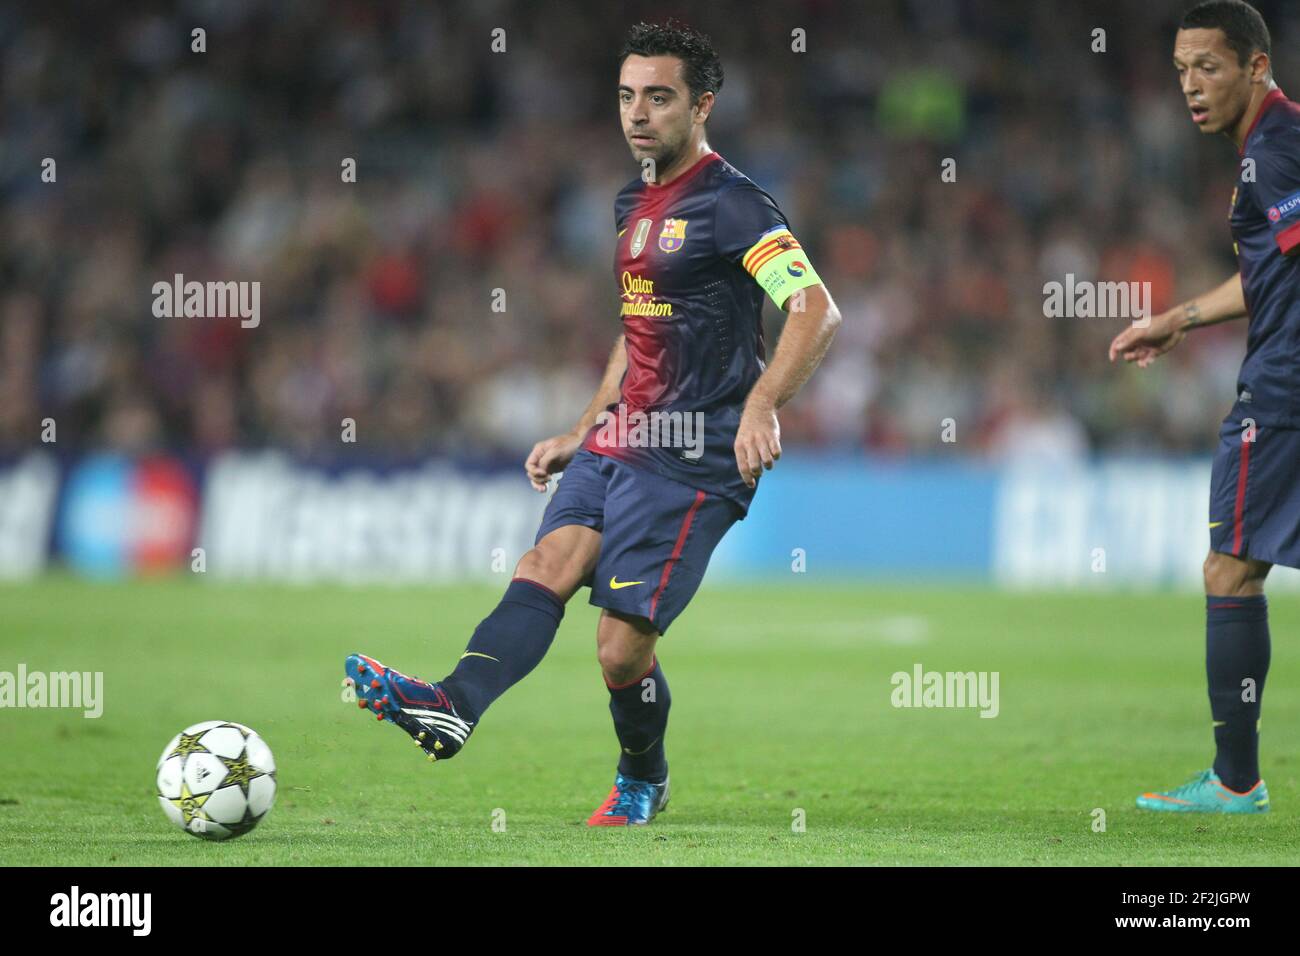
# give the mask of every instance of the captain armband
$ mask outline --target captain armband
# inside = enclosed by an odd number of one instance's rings
[[[743,256],[742,264],[779,308],[783,308],[790,295],[800,289],[815,285],[821,282],[799,243],[787,228],[781,227],[764,234]]]

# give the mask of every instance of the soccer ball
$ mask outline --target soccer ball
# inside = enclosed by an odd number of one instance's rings
[[[158,799],[164,813],[176,825],[194,836],[211,840],[224,840],[247,834],[265,817],[272,807],[276,793],[276,766],[270,749],[256,732],[241,724],[214,720],[195,724],[174,737],[161,754],[157,766],[156,778]]]

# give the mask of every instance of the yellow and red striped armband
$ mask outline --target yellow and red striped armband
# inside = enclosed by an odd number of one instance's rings
[[[742,257],[742,265],[766,292],[779,308],[783,308],[788,297],[795,291],[820,283],[820,279],[797,240],[787,228],[783,227],[766,232]]]

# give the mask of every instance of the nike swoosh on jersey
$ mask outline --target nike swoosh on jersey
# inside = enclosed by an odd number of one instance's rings
[[[617,582],[616,575],[611,577],[609,585],[612,590],[616,590],[627,587],[646,583],[642,581]]]

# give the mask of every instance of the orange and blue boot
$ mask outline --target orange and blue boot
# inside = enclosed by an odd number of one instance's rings
[[[345,660],[345,700],[351,690],[358,707],[371,713],[380,721],[390,721],[405,731],[426,754],[430,760],[444,760],[454,756],[462,748],[475,725],[461,716],[442,686],[405,675],[364,654],[351,654]]]
[[[669,782],[667,777],[660,783],[634,779],[618,773],[614,785],[606,799],[587,821],[587,826],[632,826],[648,824],[657,814],[667,806],[669,799]]]

